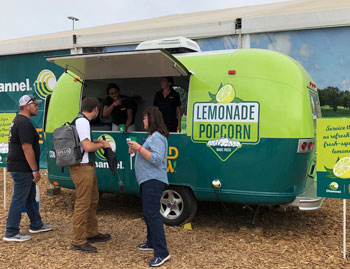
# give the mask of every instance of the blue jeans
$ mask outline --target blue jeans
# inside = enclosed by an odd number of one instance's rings
[[[37,206],[36,199],[35,201],[36,191],[35,184],[33,181],[33,177],[32,173],[20,172],[12,172],[11,175],[14,181],[14,186],[13,195],[9,211],[8,216],[6,227],[6,231],[5,236],[10,237],[14,236],[19,233],[19,227],[21,219],[22,206],[24,205],[26,209],[27,214],[30,220],[30,229],[35,230],[40,229],[43,225]]]
[[[144,217],[147,227],[147,245],[154,248],[154,257],[167,257],[169,254],[165,237],[164,229],[163,224],[162,217],[160,213],[160,200],[163,192],[167,184],[155,179],[151,179],[141,184],[140,189],[142,204],[142,209]]]

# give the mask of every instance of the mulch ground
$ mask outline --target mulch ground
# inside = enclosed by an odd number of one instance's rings
[[[164,264],[162,268],[304,268],[350,268],[350,257],[347,261],[342,258],[343,243],[342,200],[327,199],[320,210],[307,212],[293,208],[265,209],[258,219],[256,229],[245,228],[251,217],[251,213],[240,205],[226,204],[228,211],[219,203],[199,203],[198,213],[192,223],[192,231],[179,227],[165,227],[168,246],[172,259]],[[147,268],[153,253],[148,251],[141,251],[136,248],[137,244],[145,241],[146,229],[142,218],[139,198],[134,196],[104,194],[100,202],[98,212],[100,231],[112,233],[112,239],[105,243],[95,243],[99,253],[89,254],[71,250],[72,217],[74,200],[74,191],[65,189],[58,196],[46,196],[46,189],[51,187],[43,173],[40,183],[40,211],[44,222],[54,226],[54,231],[40,234],[32,235],[33,239],[22,243],[0,241],[0,268],[135,268]],[[3,173],[1,168],[0,187],[0,235],[4,235],[8,209],[12,193],[12,180],[7,173],[7,209],[3,209]],[[28,234],[29,218],[23,213],[21,224],[21,233]],[[350,243],[346,246],[350,249]]]

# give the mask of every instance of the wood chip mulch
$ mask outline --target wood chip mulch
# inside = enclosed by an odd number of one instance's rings
[[[169,251],[172,257],[170,261],[165,263],[161,268],[320,268],[350,268],[350,258],[343,260],[343,200],[327,199],[319,211],[300,211],[296,208],[282,207],[275,209],[264,207],[263,212],[257,219],[257,227],[253,229],[246,226],[251,219],[251,213],[240,205],[226,204],[226,209],[219,203],[201,202],[196,216],[192,223],[192,231],[179,227],[165,227]],[[58,196],[46,196],[46,190],[51,186],[42,170],[42,179],[39,184],[40,188],[40,210],[43,222],[54,226],[54,231],[32,235],[33,239],[22,243],[0,241],[0,268],[31,268],[148,268],[148,262],[153,256],[153,252],[137,250],[136,245],[145,241],[146,229],[142,216],[139,197],[123,195],[104,194],[99,204],[98,213],[100,232],[111,232],[112,238],[109,242],[93,244],[98,248],[98,253],[88,254],[71,250],[72,217],[74,201],[74,190],[63,189]],[[7,209],[3,209],[3,173],[1,168],[0,185],[0,236],[4,235],[9,205],[12,193],[12,180],[7,173]],[[23,214],[20,228],[22,233],[29,235],[28,229],[29,221],[27,215]],[[347,246],[350,257],[350,232],[348,227]]]

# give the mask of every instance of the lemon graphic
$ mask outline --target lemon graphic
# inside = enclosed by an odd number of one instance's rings
[[[345,157],[341,159],[334,165],[333,171],[334,175],[338,177],[339,178],[350,178],[350,157]]]
[[[225,104],[229,103],[233,101],[235,97],[235,91],[232,85],[230,84],[226,84],[217,92],[216,96],[216,100],[218,103],[222,103]]]
[[[115,152],[116,150],[116,145],[115,141],[112,136],[108,135],[109,134],[104,134],[105,137],[108,142],[110,143],[112,151]],[[104,149],[102,148],[96,151],[96,156],[103,160],[106,159],[104,155]],[[103,139],[102,135],[101,135],[97,138],[102,140]]]

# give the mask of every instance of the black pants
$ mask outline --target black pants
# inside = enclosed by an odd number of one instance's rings
[[[144,217],[147,227],[147,243],[149,246],[154,248],[154,257],[167,257],[169,254],[167,247],[164,230],[162,219],[160,212],[160,200],[163,192],[167,184],[155,179],[151,179],[141,184],[140,189],[142,204],[142,209]]]

